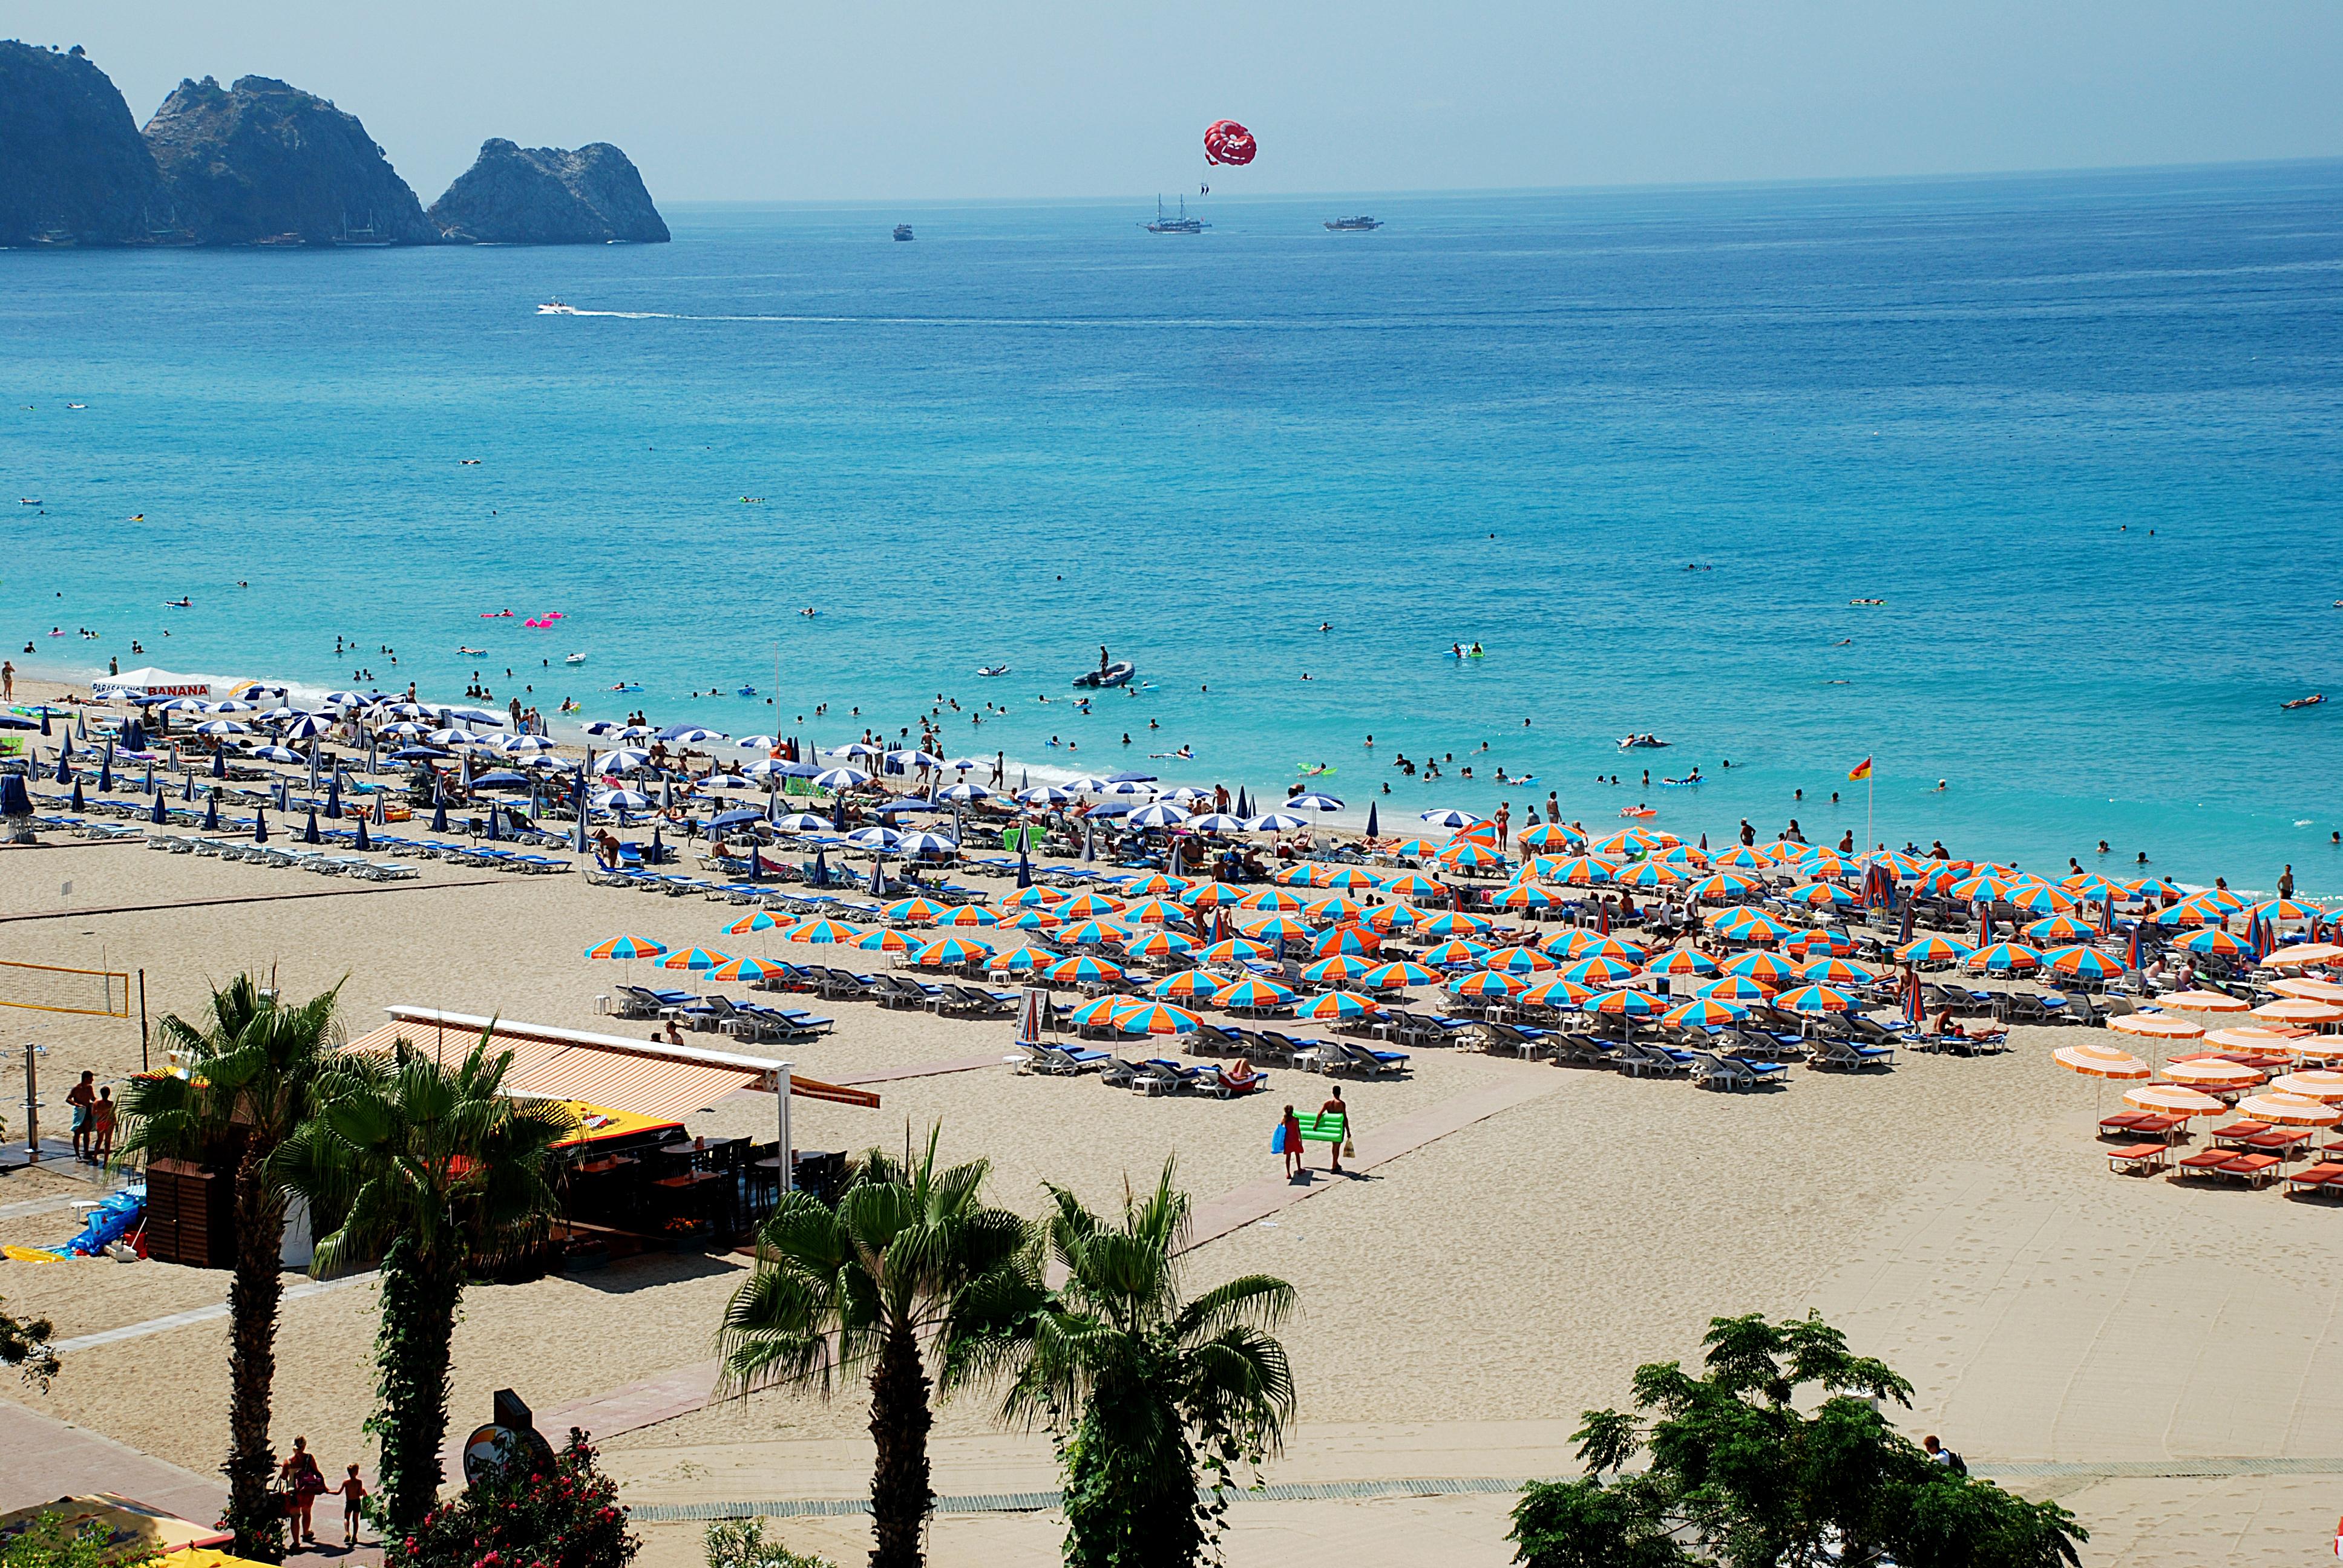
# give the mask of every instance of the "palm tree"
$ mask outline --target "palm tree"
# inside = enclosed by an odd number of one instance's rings
[[[267,1491],[277,1467],[269,1435],[287,1190],[270,1171],[271,1161],[313,1110],[315,1086],[340,1038],[335,1012],[338,987],[295,1008],[281,1005],[248,973],[213,991],[207,1018],[199,1027],[172,1014],[160,1020],[160,1034],[182,1059],[178,1071],[134,1079],[124,1095],[125,1135],[116,1159],[235,1160],[234,1224],[236,1249],[229,1300],[231,1324],[230,1449],[222,1468],[230,1486],[226,1521],[235,1533],[236,1555],[277,1561],[280,1511]]]
[[[1168,1160],[1155,1190],[1141,1201],[1127,1192],[1119,1224],[1099,1217],[1062,1189],[1050,1188],[1057,1208],[1046,1224],[1049,1244],[1066,1281],[1008,1345],[992,1348],[1020,1363],[1005,1408],[1010,1418],[1047,1423],[1058,1437],[1064,1471],[1068,1568],[1187,1568],[1206,1554],[1215,1538],[1232,1466],[1275,1452],[1295,1404],[1284,1348],[1268,1333],[1292,1308],[1295,1294],[1288,1282],[1259,1274],[1236,1279],[1182,1302],[1179,1261],[1189,1227],[1189,1200],[1173,1186],[1174,1164]],[[1197,1483],[1209,1473],[1212,1501],[1202,1501]]]
[[[724,1387],[734,1393],[779,1384],[830,1395],[840,1377],[867,1372],[876,1455],[872,1481],[873,1568],[919,1568],[921,1530],[931,1502],[927,1442],[932,1421],[929,1354],[939,1357],[948,1392],[957,1381],[958,1349],[973,1336],[994,1336],[1000,1302],[1027,1300],[1038,1285],[1038,1256],[1028,1224],[1013,1213],[982,1205],[980,1192],[990,1165],[982,1161],[937,1170],[938,1131],[931,1131],[923,1158],[895,1161],[874,1150],[866,1156],[833,1207],[805,1192],[788,1192],[759,1231],[757,1267],[729,1300],[719,1338]]]
[[[339,1229],[318,1240],[315,1270],[327,1274],[360,1257],[380,1257],[383,1316],[377,1343],[379,1411],[370,1425],[379,1436],[381,1491],[391,1528],[412,1529],[437,1502],[453,1327],[467,1278],[543,1243],[558,1204],[548,1174],[550,1148],[576,1130],[575,1118],[558,1102],[508,1098],[501,1091],[512,1052],[491,1053],[486,1030],[459,1064],[452,1068],[398,1040],[390,1059],[352,1058],[319,1081],[317,1113],[283,1150],[282,1171],[320,1211],[344,1214]]]

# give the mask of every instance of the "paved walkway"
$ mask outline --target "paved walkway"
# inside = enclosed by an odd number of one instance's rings
[[[200,1475],[144,1453],[88,1429],[58,1421],[11,1401],[0,1400],[0,1513],[66,1496],[110,1491],[200,1523],[211,1523],[225,1506],[226,1495],[223,1479]]]
[[[229,1312],[228,1303],[223,1302],[55,1342],[54,1349],[61,1354],[139,1338],[190,1325],[226,1318]],[[285,1303],[373,1282],[379,1277],[377,1271],[372,1271],[323,1281],[306,1281],[285,1287],[280,1299]]]

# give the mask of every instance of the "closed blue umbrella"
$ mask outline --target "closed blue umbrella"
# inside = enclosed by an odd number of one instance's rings
[[[214,751],[211,773],[215,779],[225,779],[226,776],[225,746],[223,746]]]
[[[653,864],[662,863],[664,858],[660,829],[655,823],[652,841],[650,847],[650,859]]]
[[[133,751],[144,751],[147,749],[146,739],[142,721],[134,715],[125,726],[124,742],[127,749]]]
[[[45,704],[44,704],[41,718],[41,733],[45,737],[52,735],[50,715]]]
[[[111,768],[114,752],[113,743],[109,742],[102,759],[97,789],[101,794],[112,794],[114,788]]]
[[[1032,885],[1031,874],[1025,840],[1025,835],[1019,834],[1019,859],[1016,885],[1020,890]]]
[[[73,780],[73,786],[70,802],[71,809],[77,814],[86,810],[83,789],[80,781],[77,778]]]
[[[195,794],[193,779],[194,774],[190,772],[185,776],[183,799],[187,802],[192,803],[195,799]]]
[[[153,763],[151,759],[146,763],[144,783],[140,792],[149,794],[155,793],[156,788]]]
[[[74,781],[74,776],[68,765],[68,751],[61,749],[57,756],[55,772],[55,781],[60,785]]]
[[[203,825],[204,830],[207,832],[216,832],[219,827],[216,794],[206,798],[206,811]]]
[[[1366,830],[1367,837],[1372,839],[1379,836],[1377,808],[1375,802],[1371,801],[1369,817]]]
[[[313,805],[308,813],[306,825],[301,836],[301,841],[307,844],[315,845],[321,842],[317,808]]]
[[[1240,792],[1236,805],[1234,814],[1241,818],[1252,816],[1246,790],[1241,786]]]
[[[503,836],[499,829],[500,809],[492,803],[487,813],[487,837],[493,841],[500,839]]]
[[[362,815],[357,819],[356,835],[354,842],[355,848],[358,852],[368,852],[371,848],[367,829],[367,821],[366,816]]]
[[[256,806],[254,843],[266,843],[267,839],[267,827],[266,819],[266,805]]]
[[[0,776],[0,817],[29,818],[34,813],[24,777],[13,773]]]
[[[435,801],[435,808],[429,829],[435,833],[444,834],[448,830],[447,811],[444,798]]]
[[[154,793],[149,818],[151,822],[157,825],[166,824],[168,818],[167,809],[163,794],[158,790]]]

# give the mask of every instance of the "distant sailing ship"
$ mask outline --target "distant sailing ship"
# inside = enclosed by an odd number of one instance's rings
[[[351,227],[346,213],[343,221],[341,233],[332,242],[338,246],[367,247],[383,247],[391,246],[394,242],[389,236],[379,234],[375,226],[374,215],[370,211],[367,225],[355,228]]]
[[[1190,217],[1184,211],[1184,196],[1181,196],[1178,217],[1166,216],[1159,195],[1157,205],[1158,211],[1154,221],[1142,226],[1148,232],[1157,234],[1198,234],[1212,226],[1201,219]]]
[[[1323,226],[1330,231],[1346,232],[1371,231],[1383,226],[1383,220],[1363,215],[1323,221]]]
[[[895,241],[911,241],[916,237],[911,225],[905,223],[895,226],[892,232],[892,236]]]

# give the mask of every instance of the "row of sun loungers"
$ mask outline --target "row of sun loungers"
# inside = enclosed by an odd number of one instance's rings
[[[2343,1141],[2329,1141],[2315,1150],[2324,1159],[2290,1173],[2286,1166],[2314,1152],[2311,1131],[2278,1127],[2244,1119],[2210,1131],[2206,1149],[2184,1154],[2176,1146],[2187,1137],[2187,1118],[2144,1111],[2123,1111],[2100,1119],[2100,1135],[2129,1140],[2104,1151],[2111,1172],[2131,1175],[2165,1174],[2175,1180],[2208,1179],[2240,1181],[2251,1189],[2282,1181],[2290,1192],[2343,1195]]]

